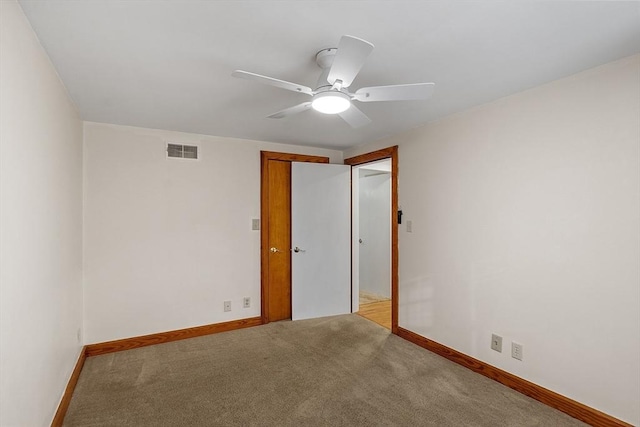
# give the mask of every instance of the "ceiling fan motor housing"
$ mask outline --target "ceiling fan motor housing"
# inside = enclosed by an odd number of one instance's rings
[[[330,68],[333,62],[333,60],[337,51],[337,48],[327,48],[319,51],[316,55],[316,62],[319,67],[323,69]]]
[[[322,88],[327,87],[331,87],[327,80],[328,75],[337,51],[337,48],[327,48],[319,51],[316,55],[316,62],[319,67],[323,70],[317,82],[315,91],[318,91]]]

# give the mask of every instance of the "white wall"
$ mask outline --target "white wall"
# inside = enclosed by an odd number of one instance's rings
[[[638,426],[640,420],[640,273],[639,232],[640,56],[634,56],[499,100],[402,135],[345,153],[349,157],[384,146],[399,145],[399,198],[407,220],[413,220],[413,234],[400,229],[399,325]],[[502,355],[489,349],[491,332],[504,336]],[[511,340],[524,344],[524,361],[510,358]]]
[[[341,152],[243,140],[93,123],[85,123],[85,329],[87,342],[92,343],[256,316],[260,316],[260,231],[251,231],[251,218],[260,218],[260,151],[265,150],[329,156],[332,163],[342,163]],[[165,142],[173,142],[199,145],[201,160],[166,159]],[[242,308],[242,299],[245,295],[251,298],[252,308]],[[223,312],[224,300],[232,300],[232,312]]]
[[[359,246],[359,291],[387,298],[391,298],[391,237],[390,233],[391,215],[391,181],[390,173],[382,173],[378,171],[360,169],[359,184],[359,239],[363,239]]]
[[[82,124],[64,88],[18,4],[13,1],[1,1],[0,9],[0,278],[0,426],[42,426],[50,424],[80,351],[77,333],[82,325]]]

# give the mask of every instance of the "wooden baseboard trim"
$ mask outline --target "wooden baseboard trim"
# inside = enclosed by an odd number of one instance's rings
[[[226,322],[189,328],[135,337],[93,344],[86,345],[86,356],[88,357],[143,347],[147,346],[207,335],[239,329],[261,325],[262,321],[261,317],[253,317]]]
[[[399,326],[397,335],[404,339],[489,378],[556,409],[593,426],[612,427],[633,427],[632,425],[592,408],[540,386],[478,360]]]
[[[51,424],[52,427],[61,427],[68,408],[85,361],[86,357],[86,346],[84,346],[81,351],[73,371],[67,385],[60,403]]]

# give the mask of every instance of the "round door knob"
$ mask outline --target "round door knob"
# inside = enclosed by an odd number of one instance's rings
[[[271,246],[270,251],[273,253],[280,252],[276,247],[272,247]]]

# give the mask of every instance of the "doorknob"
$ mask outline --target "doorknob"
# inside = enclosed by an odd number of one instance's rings
[[[300,248],[296,246],[293,250],[295,253],[303,252],[307,252],[305,250],[301,249]]]
[[[281,252],[280,250],[275,247],[271,247],[270,250],[272,253]]]

